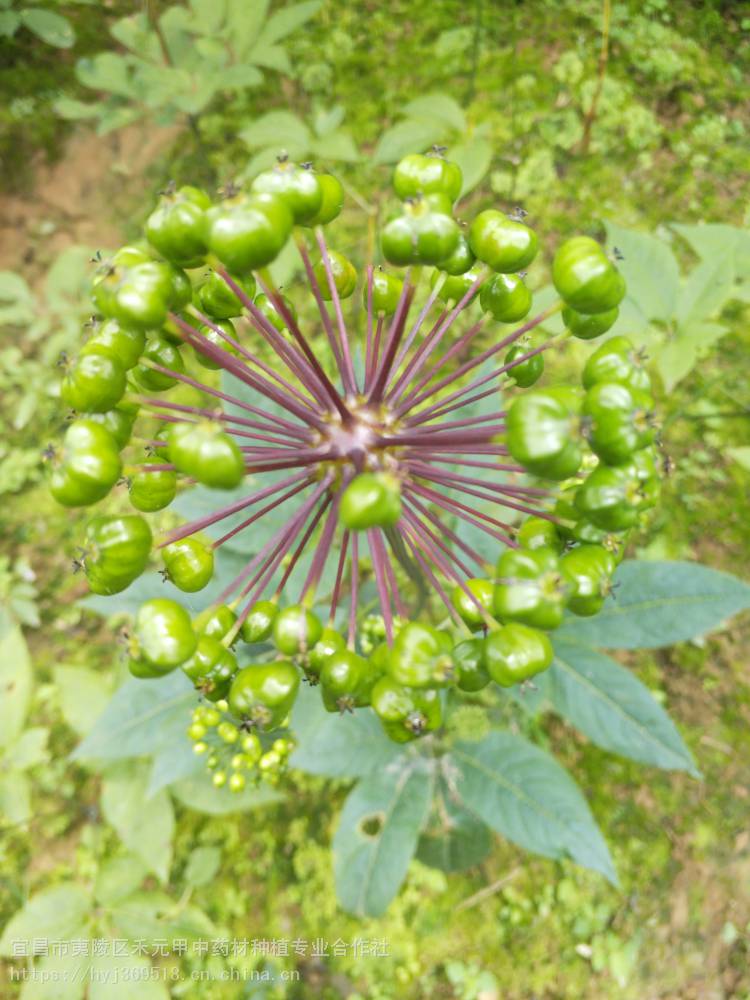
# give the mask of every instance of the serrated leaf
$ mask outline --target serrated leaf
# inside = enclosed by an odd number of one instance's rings
[[[345,110],[343,106],[339,104],[329,109],[320,108],[316,109],[313,115],[313,129],[316,135],[321,138],[337,130],[342,125],[345,115]]]
[[[359,777],[381,770],[403,753],[403,749],[388,739],[373,712],[365,710],[343,715],[327,712],[323,706],[318,689],[302,686],[292,713],[291,728],[295,735],[297,746],[290,759],[291,766],[310,773],[330,777]]]
[[[227,22],[224,31],[225,36],[231,40],[233,49],[238,60],[246,59],[248,52],[255,43],[258,34],[266,18],[270,0],[255,0],[251,5],[244,0],[227,0],[225,4]],[[203,0],[209,4],[212,0]]]
[[[361,781],[349,795],[344,805],[333,841],[333,860],[337,895],[342,906],[356,916],[378,916],[382,914],[401,886],[417,845],[420,830],[428,814],[432,793],[433,777],[427,770],[413,763],[403,767],[393,767]]]
[[[171,786],[170,791],[179,802],[197,811],[213,815],[221,815],[258,808],[280,801],[284,798],[283,794],[267,787],[247,788],[239,793],[233,793],[227,787],[217,788],[212,784],[210,775],[203,771],[198,774],[182,780]]]
[[[128,98],[132,98],[134,91],[129,71],[129,64],[126,59],[112,52],[102,52],[92,57],[79,59],[76,65],[76,76],[81,84],[92,89],[111,93]]]
[[[738,612],[750,607],[750,585],[733,576],[696,563],[677,561],[656,562],[627,560],[618,567],[614,578],[617,585],[614,595],[608,599],[599,615],[589,619],[569,619],[555,634],[555,640],[616,649],[658,648],[699,636],[715,628]]]
[[[75,32],[69,21],[61,15],[55,12],[41,8],[29,7],[23,7],[19,14],[21,21],[26,28],[46,43],[57,48],[71,48],[75,42]]]
[[[200,34],[212,36],[218,34],[227,15],[227,0],[189,0],[189,7],[192,13],[191,27]],[[256,5],[254,4],[249,6],[245,5],[249,16]]]
[[[610,658],[588,647],[555,642],[555,662],[549,672],[551,682],[550,691],[552,707],[600,747],[641,762],[669,770],[684,770],[698,777],[694,761],[672,721],[646,687],[633,674]]]
[[[728,448],[727,451],[730,456],[743,468],[750,471],[750,446],[737,446],[739,447]]]
[[[181,738],[177,737],[163,745],[154,752],[146,795],[150,797],[160,790],[195,773],[205,767],[205,762],[193,752],[193,745],[183,733]]]
[[[381,136],[374,151],[372,159],[375,164],[389,164],[394,163],[410,152],[422,152],[447,137],[450,131],[448,126],[437,120],[406,119],[387,129]]]
[[[89,894],[83,887],[73,883],[65,883],[41,891],[32,896],[19,911],[9,921],[0,940],[0,954],[7,957],[12,956],[13,941],[32,941],[35,937],[61,941],[80,936],[88,919],[91,903]]]
[[[243,65],[234,65],[226,67],[221,70],[220,89],[225,90],[240,89],[256,87],[262,84],[264,78],[262,73],[253,66]]]
[[[149,960],[134,953],[128,952],[123,957],[109,953],[93,956],[90,960],[90,986],[87,1000],[169,1000],[170,993],[164,980],[160,975],[152,975],[152,967]]]
[[[90,731],[96,720],[104,710],[111,695],[111,686],[109,677],[99,672],[82,667],[66,666],[59,666],[54,669],[54,677],[58,692],[62,714],[67,724],[81,736]]]
[[[145,766],[127,763],[117,765],[106,772],[102,785],[101,803],[103,816],[115,829],[126,848],[136,854],[162,882],[167,882],[172,856],[172,839],[174,828],[174,814],[170,798],[164,790],[146,799],[147,773]]]
[[[22,732],[19,737],[9,749],[3,761],[3,765],[11,770],[22,771],[47,761],[48,757],[47,746],[49,731],[46,727],[32,727]]]
[[[723,258],[728,251],[734,252],[742,232],[739,228],[726,224],[719,223],[699,224],[683,224],[673,223],[669,226],[676,231],[691,247],[698,256],[704,260],[709,261]]]
[[[729,298],[735,280],[734,253],[733,247],[721,256],[703,261],[690,272],[681,292],[676,314],[677,321],[682,325],[693,325],[717,315]]]
[[[271,69],[288,76],[292,75],[293,70],[286,50],[280,45],[261,46],[260,42],[252,51],[249,57],[253,63],[264,68]]]
[[[193,906],[185,906],[174,901],[162,891],[140,891],[119,902],[111,914],[112,920],[121,934],[132,940],[147,940],[151,941],[166,940],[171,943],[175,938],[179,939],[212,938],[215,934],[215,927],[202,911]]]
[[[458,164],[462,171],[463,181],[461,192],[461,198],[470,192],[484,179],[491,165],[493,153],[492,143],[487,139],[480,136],[476,136],[451,147],[446,155],[448,159]]]
[[[13,303],[33,303],[34,298],[30,288],[23,277],[15,272],[14,271],[0,271],[0,302],[4,303],[8,302]]]
[[[82,1000],[88,979],[91,960],[87,955],[59,954],[43,955],[34,965],[35,973],[34,977],[25,980],[20,995],[22,1000]]]
[[[714,343],[728,332],[728,327],[718,323],[705,320],[696,322],[692,325],[680,328],[654,352],[655,364],[668,394],[693,369],[700,358],[706,354]]]
[[[312,139],[311,149],[315,156],[321,159],[342,162],[359,162],[360,155],[354,140],[346,130],[338,130],[328,134],[321,138]]]
[[[442,778],[436,790],[431,817],[419,841],[416,856],[422,863],[448,873],[465,870],[481,862],[490,851],[492,841],[490,833],[486,825],[457,802]]]
[[[0,37],[11,38],[17,31],[21,23],[20,17],[16,12],[4,10],[0,12]]]
[[[139,857],[131,853],[119,855],[108,859],[99,868],[94,885],[94,897],[99,904],[110,906],[130,896],[138,889],[148,873],[148,868]]]
[[[185,884],[198,887],[209,884],[220,869],[222,854],[220,848],[213,846],[201,846],[193,849],[190,854],[184,873]]]
[[[45,276],[44,283],[45,294],[61,312],[69,311],[72,304],[81,305],[83,309],[87,308],[87,300],[90,293],[91,275],[91,260],[95,248],[79,245],[66,248],[57,255]]]
[[[446,94],[433,93],[423,95],[412,100],[403,107],[402,112],[404,116],[412,118],[422,118],[436,120],[449,126],[457,131],[462,132],[466,127],[466,121],[464,113],[460,106],[453,98]]]
[[[311,138],[309,130],[305,124],[299,117],[288,111],[279,110],[269,112],[257,118],[239,132],[239,138],[251,149],[272,146],[278,149],[285,148],[293,155],[297,155],[297,150],[301,150],[303,155],[309,149]]]
[[[141,117],[142,111],[138,105],[124,106],[114,102],[109,103],[105,102],[100,108],[99,121],[96,131],[98,135],[102,136],[136,121]]]
[[[102,760],[116,760],[150,753],[182,736],[189,721],[189,710],[195,701],[195,692],[191,683],[181,671],[176,671],[163,678],[145,681],[131,677],[118,689],[90,732],[72,754],[72,759],[79,760],[97,759]]]
[[[522,848],[555,859],[569,857],[583,866],[602,873],[612,884],[617,884],[617,878],[608,849],[579,788],[564,769],[550,756],[521,737],[505,732],[494,732],[481,742],[460,744],[454,748],[450,758],[458,770],[455,789],[465,806],[493,829]]]
[[[88,103],[75,99],[63,95],[55,100],[52,106],[56,115],[65,120],[84,120],[96,118],[99,113],[99,107],[97,103]]]
[[[30,782],[26,775],[17,771],[6,773],[0,772],[0,831],[5,824],[16,825],[26,823],[32,817],[31,798],[31,787]]]
[[[32,669],[28,649],[22,632],[18,627],[13,626],[0,637],[0,747],[6,747],[15,741],[23,728],[31,698],[32,680]]]
[[[264,47],[269,46],[286,37],[307,22],[320,8],[320,0],[306,0],[306,2],[287,5],[270,16],[263,27],[258,40],[258,47]]]
[[[137,54],[143,59],[153,59],[160,63],[162,58],[157,37],[151,29],[145,13],[139,13],[120,18],[110,26],[109,30],[114,39]]]
[[[641,317],[644,325],[651,321],[668,322],[675,313],[680,287],[678,264],[668,244],[651,235],[623,228],[608,220],[606,226],[609,247],[616,246],[624,256],[617,266],[627,283],[626,303]]]

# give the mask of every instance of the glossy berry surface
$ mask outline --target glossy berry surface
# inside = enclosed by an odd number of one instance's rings
[[[508,273],[516,272],[528,266],[536,256],[538,249],[538,240],[535,233],[522,223],[515,221],[498,211],[489,209],[479,214],[470,225],[468,240],[472,251],[478,259],[497,272]]]

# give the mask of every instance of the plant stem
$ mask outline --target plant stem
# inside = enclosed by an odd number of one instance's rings
[[[590,106],[584,119],[583,131],[579,149],[580,154],[586,154],[589,148],[592,129],[603,89],[607,68],[609,52],[609,41],[611,21],[611,0],[602,0],[602,20],[600,52],[598,61],[597,82]]]

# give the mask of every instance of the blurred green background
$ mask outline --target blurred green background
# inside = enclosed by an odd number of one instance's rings
[[[297,968],[299,983],[222,982],[233,958],[220,954],[148,959],[164,978],[132,987],[92,986],[91,997],[425,998],[750,1000],[750,679],[745,618],[701,642],[622,658],[670,709],[705,775],[703,782],[635,765],[593,748],[560,722],[537,733],[577,775],[613,851],[622,891],[571,865],[535,859],[500,841],[482,866],[449,877],[414,862],[406,886],[383,919],[358,922],[338,909],[332,886],[329,838],[347,785],[294,775],[285,801],[228,817],[195,810],[199,793],[135,807],[163,811],[165,881],[150,875],[141,857],[153,847],[101,810],[101,775],[67,758],[123,675],[108,625],[76,603],[86,589],[70,569],[81,521],[46,496],[40,451],[60,427],[55,358],[79,338],[91,255],[133,237],[168,179],[216,187],[262,168],[282,145],[294,156],[325,163],[344,178],[349,196],[339,238],[342,250],[359,238],[380,207],[370,192],[386,189],[392,161],[408,150],[443,142],[462,163],[470,186],[465,211],[484,205],[523,206],[546,246],[575,230],[603,235],[605,223],[648,234],[670,248],[685,273],[698,257],[673,224],[723,223],[708,257],[731,272],[732,293],[719,296],[699,328],[684,329],[676,316],[644,323],[640,331],[660,379],[665,444],[674,464],[662,509],[634,553],[645,558],[688,558],[750,577],[750,385],[748,381],[750,104],[750,7],[730,2],[496,0],[331,0],[288,7],[276,2],[21,2],[0,0],[0,388],[4,429],[0,443],[0,637],[5,658],[30,658],[35,676],[22,738],[0,754],[0,927],[21,910],[31,894],[54,889],[52,909],[91,921],[93,937],[119,937],[117,900],[136,891],[128,920],[153,938],[386,940],[388,955],[258,954],[250,964],[271,976]],[[5,964],[0,996],[62,997],[83,995],[10,980],[19,959]],[[188,976],[198,969],[213,977],[196,985]],[[607,23],[606,61],[601,60],[603,18]]]

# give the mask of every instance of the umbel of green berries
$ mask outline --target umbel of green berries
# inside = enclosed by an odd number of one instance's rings
[[[464,225],[454,218],[462,183],[460,168],[436,154],[406,156],[392,177],[399,207],[380,232],[382,259],[360,267],[330,246],[324,229],[342,211],[343,188],[335,176],[284,160],[218,202],[193,186],[166,190],[146,223],[145,238],[99,263],[93,281],[94,321],[77,358],[68,362],[60,395],[73,414],[58,448],[49,450],[50,491],[69,507],[93,505],[115,490],[127,490],[132,513],[100,513],[87,524],[79,563],[97,594],[118,594],[156,560],[167,582],[165,596],[143,603],[127,636],[130,670],[150,679],[180,668],[204,699],[190,729],[198,752],[207,752],[220,785],[228,772],[204,737],[215,729],[220,745],[240,743],[232,788],[270,752],[269,775],[285,760],[279,740],[303,680],[316,685],[329,712],[374,710],[393,741],[409,741],[441,727],[444,687],[474,694],[492,682],[507,687],[528,681],[552,662],[549,633],[567,613],[592,616],[601,608],[630,531],[659,497],[649,377],[629,340],[614,335],[589,355],[578,384],[543,384],[546,352],[572,337],[589,341],[614,324],[626,287],[615,265],[595,239],[577,235],[557,247],[551,269],[560,302],[534,315],[524,275],[537,256],[538,238],[519,216],[488,208]],[[174,593],[199,594],[213,577],[215,552],[241,532],[252,542],[247,564],[196,618]],[[216,510],[165,532],[148,520],[196,482],[217,492]],[[291,238],[298,249],[305,279],[281,295],[267,269]],[[546,336],[543,323],[561,309],[566,333]],[[232,393],[223,372],[251,390],[252,403]],[[283,527],[268,531],[263,517],[283,507]]]

